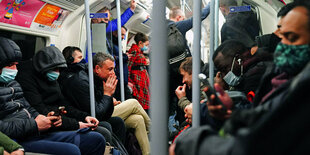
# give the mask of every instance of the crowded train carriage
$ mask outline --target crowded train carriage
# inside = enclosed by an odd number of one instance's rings
[[[308,112],[309,100],[306,89],[310,87],[309,63],[310,57],[310,2],[305,0],[122,0],[0,0],[0,154],[8,155],[39,154],[78,154],[165,155],[213,155],[290,154],[310,154],[309,145],[310,141]]]

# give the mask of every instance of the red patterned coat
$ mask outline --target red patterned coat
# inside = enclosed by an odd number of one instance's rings
[[[150,82],[149,77],[148,70],[147,72],[146,67],[148,64],[147,59],[143,54],[143,53],[140,49],[136,44],[133,44],[131,48],[128,53],[131,54],[131,55],[128,62],[129,78],[129,82],[133,84],[133,96],[137,99],[144,109],[149,109],[150,98],[149,89]]]

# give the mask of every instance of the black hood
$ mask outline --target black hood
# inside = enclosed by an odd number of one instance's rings
[[[60,50],[57,48],[53,46],[48,46],[50,47],[45,47],[40,50],[34,55],[33,60],[33,64],[35,71],[40,73],[43,74],[47,72],[56,68],[62,68],[67,67],[65,58],[63,56]]]
[[[13,41],[9,39],[2,37],[0,37],[0,69],[8,65],[13,62],[16,62],[22,59],[22,54],[20,49],[18,45]]]

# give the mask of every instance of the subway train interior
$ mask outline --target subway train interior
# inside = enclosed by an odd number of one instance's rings
[[[55,64],[49,66],[59,75],[56,77],[58,94],[50,94],[40,88],[38,92],[41,96],[26,88],[33,79],[24,80],[27,72],[18,71],[15,81],[20,83],[26,99],[32,107],[32,101],[39,97],[42,101],[34,104],[34,109],[41,113],[36,107],[49,101],[42,98],[49,96],[72,96],[67,101],[73,106],[82,101],[86,94],[88,108],[74,107],[100,122],[97,106],[107,95],[112,105],[112,112],[108,113],[109,119],[115,116],[122,118],[126,131],[121,137],[113,132],[111,144],[105,144],[104,154],[162,155],[227,154],[245,155],[250,154],[309,154],[310,150],[303,145],[310,144],[310,134],[302,134],[309,130],[306,120],[300,119],[309,117],[302,108],[297,108],[290,103],[310,101],[306,91],[310,83],[308,74],[310,57],[310,30],[303,27],[310,26],[310,3],[305,0],[0,0],[0,37],[14,41],[20,49],[22,56],[16,61],[0,58],[1,64],[7,61],[18,69],[28,69],[24,65],[31,61],[36,71],[35,61],[44,61]],[[10,100],[2,100],[2,90],[9,84],[3,82],[6,65],[0,67],[0,126],[0,131],[21,145],[25,154],[67,154],[44,151],[37,151],[17,138],[6,133],[10,129],[5,127],[5,123],[11,121],[6,117],[17,114],[3,105]],[[69,71],[73,63],[84,65],[83,75],[86,80],[75,83],[78,85],[86,81],[86,87],[76,87],[72,84],[73,79],[60,82],[62,72]],[[39,57],[42,52],[50,52],[50,47],[55,48],[63,54],[46,57]],[[140,108],[135,108],[134,104],[128,105],[132,110],[120,110],[119,106],[134,99]],[[143,129],[133,123],[139,124],[138,119],[129,123],[134,114],[142,118]],[[109,71],[103,72],[105,61],[112,62]],[[93,131],[93,127],[79,124],[78,133],[85,128]],[[74,49],[67,58],[65,52],[67,47]],[[66,110],[60,118],[72,114],[66,106]],[[6,48],[0,42],[0,52],[6,52]],[[80,146],[81,154],[93,154],[84,150]],[[52,109],[55,114],[45,113],[46,117],[56,116],[56,112]],[[98,53],[106,53],[105,59],[101,59]],[[69,79],[76,74],[62,74]],[[131,111],[130,115],[123,118],[125,111]],[[66,61],[56,69],[59,61]],[[4,145],[0,140],[0,154]],[[4,155],[14,151],[7,151],[4,146]],[[56,131],[52,129],[39,134]],[[73,87],[68,91],[62,87]],[[48,80],[52,79],[45,70]],[[63,119],[59,126],[67,122]],[[283,115],[286,111],[292,116]],[[75,57],[76,50],[80,58]],[[40,85],[35,79],[35,86]],[[1,57],[9,55],[0,53]],[[116,127],[110,122],[114,131]],[[22,136],[29,136],[25,132]],[[84,91],[88,93],[77,94]],[[299,103],[299,107],[304,105]]]

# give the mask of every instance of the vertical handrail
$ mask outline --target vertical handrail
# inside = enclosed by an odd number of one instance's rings
[[[215,28],[214,19],[215,21],[215,0],[211,0],[210,9],[210,48],[209,65],[209,75],[210,85],[213,86],[214,82],[214,78],[213,80],[214,74],[214,64],[212,58],[214,52],[214,48]]]
[[[167,137],[168,133],[167,129],[168,119],[168,79],[168,65],[167,42],[167,23],[165,18],[166,6],[167,0],[153,0],[153,7],[151,29],[152,29],[151,38],[151,64],[150,68],[151,78],[151,101],[150,105],[152,122],[151,131],[151,155],[168,155],[168,141]]]
[[[215,23],[214,27],[215,25],[214,38],[215,36],[214,41],[215,39],[214,44],[214,49],[218,49],[217,48],[219,44],[219,35],[218,37],[219,33],[219,0],[215,0],[215,18],[214,25]]]
[[[197,0],[192,3],[194,3],[193,26],[194,35],[193,50],[193,60],[192,85],[192,94],[193,100],[192,98],[193,114],[193,119],[192,123],[193,127],[199,127],[200,125],[200,109],[199,111],[200,105],[200,81],[198,77],[198,75],[200,72],[200,67],[201,57],[200,59],[201,51],[201,0]]]
[[[86,21],[86,28],[87,38],[88,56],[88,62],[89,62],[88,66],[89,80],[90,98],[90,104],[91,116],[94,117],[95,117],[95,105],[94,88],[94,84],[93,71],[92,54],[91,34],[90,23],[90,17],[89,4],[88,0],[86,0],[84,1],[85,5]]]
[[[121,19],[120,15],[121,17],[120,7],[121,3],[120,5],[120,0],[116,0],[117,14],[117,23],[118,37],[119,59],[120,75],[120,84],[121,96],[121,100],[122,102],[125,101],[124,84],[124,78],[123,61],[122,44],[121,27]]]
[[[180,1],[181,5],[181,9],[184,14],[185,14],[185,2],[186,4],[185,0],[182,0]]]

